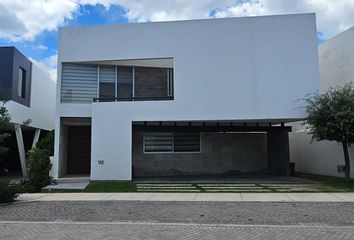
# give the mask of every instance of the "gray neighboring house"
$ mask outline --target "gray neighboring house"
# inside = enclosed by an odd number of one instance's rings
[[[345,172],[337,171],[337,165],[344,165],[343,147],[335,142],[325,141],[310,143],[311,137],[306,131],[304,127],[299,124],[293,127],[293,132],[289,134],[291,161],[295,162],[297,171],[301,172],[324,175],[343,177]],[[351,81],[354,85],[354,27],[353,27],[319,45],[320,88],[320,92],[326,92],[330,87],[341,86]],[[351,161],[352,167],[354,163],[354,146],[349,147],[349,153]],[[351,176],[354,176],[354,167],[351,170]]]
[[[36,63],[30,60],[22,54],[19,50],[11,46],[9,47],[0,47],[0,90],[6,93],[9,100],[5,106],[8,110],[11,117],[11,121],[15,126],[14,132],[10,132],[12,136],[5,141],[5,145],[11,149],[1,157],[1,168],[6,168],[12,173],[22,172],[23,175],[26,176],[26,151],[36,144],[39,138],[41,130],[54,130],[55,102],[55,97],[56,85],[55,81],[50,78],[49,74]],[[25,125],[22,123],[30,119],[30,123]],[[6,131],[0,127],[0,131]]]

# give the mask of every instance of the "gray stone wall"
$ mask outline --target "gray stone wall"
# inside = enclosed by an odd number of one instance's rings
[[[133,177],[156,176],[200,175],[223,174],[254,173],[266,173],[268,168],[267,151],[267,137],[266,133],[234,133],[230,134],[210,133],[201,133],[201,153],[161,153],[157,154],[153,153],[143,153],[143,132],[133,132]]]
[[[135,86],[134,88],[136,97],[167,97],[167,69],[162,68],[140,67],[135,67]]]

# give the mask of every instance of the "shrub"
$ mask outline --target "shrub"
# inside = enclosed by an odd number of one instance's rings
[[[28,175],[28,179],[23,184],[26,192],[39,192],[44,187],[48,185],[52,182],[52,178],[49,175],[52,165],[50,161],[48,151],[40,148],[35,147],[28,152],[28,160],[27,165]]]
[[[48,152],[49,156],[53,156],[54,154],[54,131],[50,131],[50,132],[45,133],[45,135],[39,139],[38,144],[37,142],[36,147],[41,149],[49,151]]]
[[[15,198],[20,194],[20,186],[17,184],[12,184],[8,182],[10,181],[0,181],[0,203],[9,203],[14,202]]]

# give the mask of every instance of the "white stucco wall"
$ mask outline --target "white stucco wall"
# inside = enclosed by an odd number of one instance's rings
[[[346,31],[323,43],[319,47],[320,88],[323,93],[331,87],[342,86],[346,83],[351,82],[354,84],[354,26]]]
[[[337,165],[344,165],[343,147],[335,142],[323,141],[310,144],[311,136],[306,133],[304,127],[297,126],[294,132],[290,134],[290,145],[291,161],[295,162],[297,171],[316,174],[332,176],[344,176],[343,173],[337,173]],[[352,28],[319,45],[320,81],[320,90],[322,93],[326,91],[331,87],[342,86],[348,82],[352,82],[354,85],[354,26]],[[351,164],[353,167],[354,161],[354,148],[352,145],[349,149]],[[351,172],[352,176],[354,176],[354,168],[352,167]]]
[[[30,127],[48,130],[53,130],[55,123],[55,101],[56,85],[55,81],[50,78],[49,74],[39,67],[36,63],[32,63],[31,91],[30,92],[30,107],[25,106],[13,101],[6,102],[6,106],[11,116],[11,122],[21,124],[25,121],[29,119],[31,120]]]
[[[344,165],[344,158],[342,145],[335,142],[326,141],[316,142],[311,142],[311,136],[305,132],[299,132],[297,133],[290,133],[290,159],[295,162],[296,171],[315,174],[331,176],[344,177],[344,173],[337,173],[337,165]],[[349,150],[349,155],[351,159],[351,167],[354,163],[354,149],[352,146]],[[354,171],[353,166],[351,169],[351,175],[354,176]]]
[[[71,62],[159,58],[174,58],[174,101],[128,102],[81,104],[60,104],[60,81],[58,84],[56,130],[60,130],[59,118],[81,116],[92,117],[92,135],[91,180],[110,179],[131,179],[131,121],[226,120],[262,120],[270,122],[281,119],[285,122],[301,119],[305,116],[299,100],[307,94],[316,91],[319,87],[318,61],[316,37],[315,14],[301,14],[295,15],[237,18],[120,25],[111,25],[91,27],[75,27],[63,28],[59,30],[58,79],[60,79],[62,62]],[[59,137],[56,137],[56,156],[58,156]],[[105,160],[105,165],[97,165],[97,160]],[[53,164],[59,164],[57,157]]]

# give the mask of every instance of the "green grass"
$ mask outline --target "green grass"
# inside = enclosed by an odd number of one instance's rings
[[[135,183],[131,182],[92,182],[85,188],[84,192],[137,192],[137,187]]]
[[[349,181],[351,182],[346,182],[343,178],[326,176],[310,174],[300,173],[298,173],[297,176],[303,178],[305,178],[316,181],[323,185],[324,187],[328,187],[338,189],[349,192],[354,192],[354,180]]]
[[[103,181],[101,182],[92,182],[83,190],[58,189],[48,190],[42,190],[42,192],[59,193],[84,192],[100,193],[109,192],[137,192],[137,187],[136,183],[132,182]],[[330,188],[341,191],[346,192],[354,192],[354,180],[348,183],[342,178],[317,175],[310,174],[298,173],[297,176],[303,178],[310,179],[315,181],[324,189],[320,189],[321,192],[334,192]],[[260,186],[264,189],[270,190],[270,192],[283,192],[280,190],[272,187],[262,186],[256,183],[256,186]],[[197,184],[193,184],[196,188],[202,192],[206,190]],[[310,191],[303,191],[289,191],[292,192],[311,192]],[[170,192],[174,192],[172,188]],[[244,192],[248,192],[246,188]],[[166,190],[162,192],[167,192]]]
[[[40,192],[47,193],[69,193],[84,192],[97,193],[118,192],[137,192],[137,188],[135,183],[131,182],[113,182],[107,181],[103,182],[90,182],[86,188],[82,190],[72,189],[59,189],[43,190]]]

